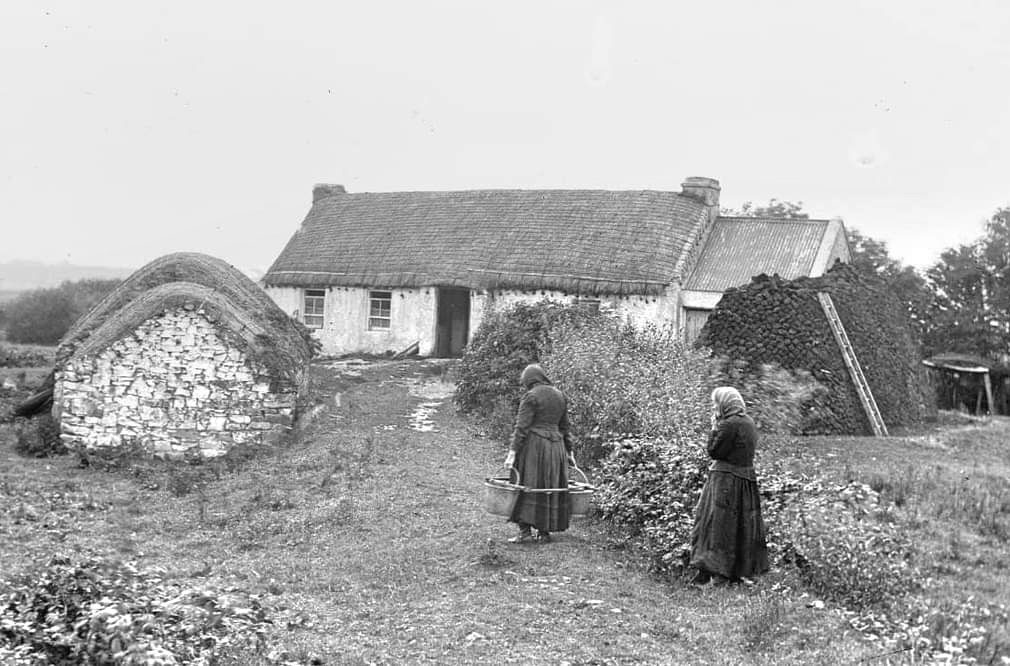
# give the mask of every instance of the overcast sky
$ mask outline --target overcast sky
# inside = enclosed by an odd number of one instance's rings
[[[776,198],[801,201],[814,217],[842,217],[847,225],[888,243],[893,256],[917,266],[930,265],[944,248],[974,239],[997,206],[1010,205],[1010,2],[995,0],[636,2],[318,2],[75,0],[3,0],[0,6],[0,260],[27,259],[134,267],[173,250],[213,253],[245,269],[266,270],[307,212],[314,182],[342,183],[351,191],[432,190],[487,188],[678,189],[687,175],[719,178],[724,207]]]

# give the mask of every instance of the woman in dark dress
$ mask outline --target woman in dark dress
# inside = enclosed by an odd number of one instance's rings
[[[514,466],[519,472],[521,484],[530,489],[568,489],[568,463],[575,464],[569,427],[566,399],[562,392],[553,386],[540,366],[535,364],[525,367],[520,380],[526,391],[519,405],[509,452],[505,460],[505,467]],[[524,493],[520,495],[510,520],[519,524],[519,536],[509,540],[517,544],[533,540],[532,527],[537,529],[536,541],[543,542],[549,541],[551,532],[563,531],[569,527],[570,510],[568,492]]]
[[[769,569],[764,523],[761,514],[759,493],[753,464],[758,435],[754,422],[747,414],[743,399],[734,387],[718,387],[712,393],[714,415],[707,450],[713,461],[695,513],[695,523],[692,533],[692,552],[690,564],[699,570],[693,582],[697,583],[737,581],[763,573]]]

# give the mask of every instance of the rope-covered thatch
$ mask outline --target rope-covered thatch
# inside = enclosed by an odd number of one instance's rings
[[[267,286],[309,287],[331,285],[355,287],[416,288],[426,286],[456,286],[478,289],[558,290],[585,294],[658,294],[679,277],[678,264],[707,217],[705,204],[676,192],[579,190],[477,190],[449,192],[338,193],[316,200],[303,223],[264,277]]]
[[[72,358],[94,355],[121,339],[129,335],[144,322],[168,311],[179,308],[191,309],[199,312],[214,325],[220,336],[245,352],[251,360],[268,369],[272,376],[292,380],[296,378],[308,359],[308,353],[304,340],[298,335],[279,331],[261,312],[238,304],[223,291],[190,282],[171,282],[148,289],[131,300],[96,328],[74,350]]]
[[[205,254],[185,252],[166,255],[154,260],[132,274],[72,326],[61,342],[57,355],[57,365],[71,357],[108,320],[115,317],[137,298],[146,297],[145,304],[153,302],[145,296],[154,288],[173,283],[184,283],[190,285],[185,291],[195,293],[192,286],[201,286],[217,294],[230,309],[244,313],[239,319],[254,321],[263,334],[276,339],[279,346],[288,350],[300,366],[309,359],[309,351],[294,322],[251,280],[240,271],[223,260]],[[177,301],[181,292],[172,292]]]

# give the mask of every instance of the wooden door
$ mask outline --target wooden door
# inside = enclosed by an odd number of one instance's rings
[[[440,357],[460,357],[468,340],[469,330],[470,308],[470,293],[468,289],[440,288],[438,292],[436,337],[436,355]]]

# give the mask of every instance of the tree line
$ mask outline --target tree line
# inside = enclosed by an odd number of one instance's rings
[[[9,302],[0,304],[0,326],[4,331],[6,340],[13,343],[56,345],[73,323],[120,283],[119,279],[85,279],[65,282],[56,287],[36,289],[24,292]]]
[[[994,362],[1007,363],[1010,359],[1010,205],[996,210],[986,222],[983,234],[972,242],[945,250],[933,265],[922,272],[891,257],[886,244],[854,229],[847,229],[852,265],[880,276],[906,307],[914,334],[926,357],[945,352],[957,352],[979,356]],[[801,203],[772,199],[766,206],[746,202],[739,210],[723,210],[724,215],[794,219],[809,219]]]

